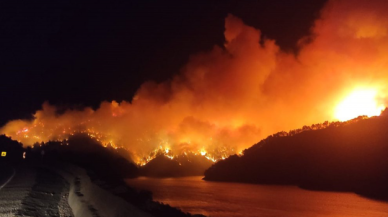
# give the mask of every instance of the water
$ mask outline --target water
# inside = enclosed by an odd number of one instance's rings
[[[194,177],[172,178],[148,178],[142,177],[135,179],[131,179],[125,180],[129,185],[139,189],[144,189],[152,191],[155,200],[162,202],[181,209],[185,212],[197,213],[215,217],[248,217],[252,216],[267,217],[374,217],[388,217],[388,203],[367,199],[352,193],[327,192],[309,191],[290,186],[274,186],[232,183],[209,182],[201,180],[202,176]]]

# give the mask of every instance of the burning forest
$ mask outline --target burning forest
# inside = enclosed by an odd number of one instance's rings
[[[260,30],[247,25],[236,16],[228,15],[225,20],[224,46],[214,46],[213,49],[192,55],[186,65],[173,78],[160,83],[149,81],[142,84],[133,98],[128,101],[102,101],[98,109],[87,108],[62,111],[54,105],[43,103],[42,108],[35,112],[32,120],[11,120],[0,129],[0,133],[20,142],[25,146],[31,146],[36,143],[52,141],[64,141],[76,133],[84,133],[95,139],[105,146],[116,148],[124,148],[130,152],[132,160],[140,165],[145,165],[160,153],[172,159],[185,155],[194,155],[203,156],[214,162],[234,154],[240,154],[244,150],[272,133],[327,121],[346,121],[361,115],[374,116],[380,114],[387,104],[388,62],[388,5],[383,1],[355,1],[346,0],[328,2],[311,28],[310,34],[299,40],[297,54],[282,50],[275,41],[264,36]]]

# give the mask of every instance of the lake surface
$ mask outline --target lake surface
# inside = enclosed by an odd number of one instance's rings
[[[150,178],[142,177],[135,179],[129,179],[125,181],[130,185],[138,189],[144,189],[152,191],[155,200],[177,207],[185,212],[189,212],[193,214],[197,213],[215,217],[248,217],[252,216],[269,217],[364,217],[388,217],[388,203],[367,199],[352,193],[325,192],[309,191],[290,186],[274,186],[233,183],[213,182],[203,181],[201,176],[194,177],[172,178]]]

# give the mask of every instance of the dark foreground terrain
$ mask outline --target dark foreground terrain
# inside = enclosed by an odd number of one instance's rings
[[[288,132],[280,132],[268,137],[245,151],[243,156],[235,155],[217,163],[205,172],[205,180],[218,181],[227,181],[266,184],[295,185],[308,189],[316,190],[345,191],[355,192],[359,194],[377,199],[388,200],[388,163],[387,159],[388,153],[388,112],[384,111],[381,116],[372,118],[360,117],[347,122],[339,122],[319,124]]]
[[[99,197],[103,194],[120,202],[130,213],[141,213],[135,216],[178,217],[201,216],[185,213],[178,209],[165,204],[154,201],[150,191],[138,191],[126,185],[123,179],[135,177],[139,175],[138,167],[124,157],[125,153],[118,153],[115,149],[102,147],[100,143],[84,135],[76,135],[65,142],[52,142],[37,144],[31,148],[23,149],[20,143],[15,142],[4,136],[0,136],[0,148],[7,149],[8,156],[0,159],[0,168],[5,169],[0,178],[0,186],[7,181],[14,171],[16,175],[0,192],[0,208],[2,216],[14,216],[14,214],[21,216],[72,216],[67,201],[68,185],[74,185],[76,189],[76,200],[86,204],[89,210],[96,214],[112,209],[106,199],[92,198],[95,196]],[[57,169],[71,176],[67,181],[53,171]],[[76,175],[75,170],[78,174],[78,169],[73,170],[71,164],[85,171],[85,175]],[[116,213],[107,216],[123,216],[119,208],[114,208]],[[22,158],[24,151],[26,158]],[[87,196],[82,192],[87,192]]]
[[[72,217],[73,215],[72,211],[68,203],[69,184],[61,177],[57,174],[49,170],[37,167],[24,165],[19,165],[14,168],[15,173],[10,177],[10,181],[0,189],[0,216],[31,216],[46,217],[44,216]]]

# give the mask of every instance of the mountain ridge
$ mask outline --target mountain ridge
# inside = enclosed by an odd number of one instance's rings
[[[290,185],[296,185],[300,187],[313,190],[344,191],[354,192],[378,199],[387,199],[388,186],[384,183],[388,183],[388,162],[386,158],[388,151],[388,113],[386,109],[380,116],[368,118],[362,116],[346,122],[334,122],[330,124],[325,122],[326,127],[314,129],[304,129],[297,133],[280,132],[270,136],[249,148],[245,150],[242,156],[234,155],[222,161],[216,163],[205,172],[204,180],[213,181],[226,181],[265,184]]]

